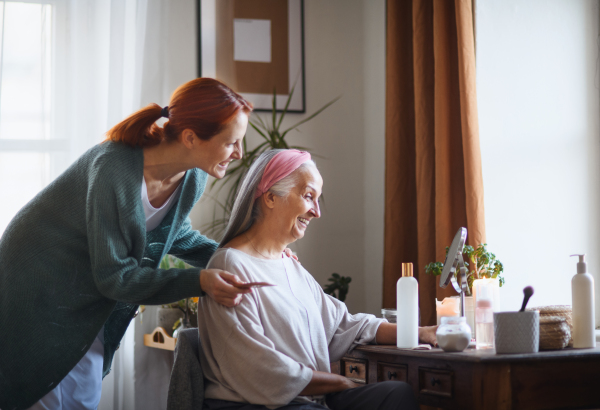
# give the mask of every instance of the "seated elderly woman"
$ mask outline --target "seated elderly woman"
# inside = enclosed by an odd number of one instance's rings
[[[272,150],[261,155],[251,167],[240,188],[223,241],[207,267],[222,269],[235,274],[244,282],[265,282],[275,286],[254,287],[252,293],[238,299],[235,307],[226,307],[209,298],[201,298],[198,318],[201,343],[200,359],[206,380],[204,409],[252,409],[273,408],[296,409],[324,409],[324,401],[330,409],[413,409],[417,406],[411,387],[405,383],[390,381],[360,387],[345,377],[330,373],[330,362],[338,360],[356,345],[371,343],[396,344],[396,325],[366,314],[349,314],[345,304],[324,293],[321,287],[297,260],[285,256],[284,249],[291,243],[302,237],[312,220],[321,216],[318,201],[322,189],[323,181],[309,153],[293,150]],[[435,327],[419,329],[421,341],[435,344]]]

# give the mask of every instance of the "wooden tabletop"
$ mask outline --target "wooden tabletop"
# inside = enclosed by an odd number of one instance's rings
[[[400,349],[392,345],[365,345],[356,347],[357,351],[412,357],[468,362],[506,362],[560,360],[585,360],[593,358],[596,359],[600,358],[600,348],[584,349],[564,348],[566,349],[547,351],[541,351],[537,353],[523,354],[496,354],[494,349],[477,350],[473,348],[469,348],[462,352],[457,352],[448,353],[439,348],[433,348],[430,350],[420,350]]]

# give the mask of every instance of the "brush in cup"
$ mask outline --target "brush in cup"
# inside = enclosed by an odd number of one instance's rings
[[[533,287],[529,286],[523,289],[524,295],[524,299],[522,305],[521,310],[517,312],[502,312],[494,313],[494,332],[496,353],[503,354],[516,354],[537,353],[539,350],[539,311],[525,311],[526,305],[534,292]]]

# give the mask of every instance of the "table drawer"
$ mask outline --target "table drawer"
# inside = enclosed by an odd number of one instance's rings
[[[351,359],[343,358],[341,361],[341,367],[342,375],[357,383],[366,383],[367,379],[367,361],[355,359],[349,360]]]
[[[453,372],[451,371],[425,368],[419,368],[419,393],[424,394],[451,398],[453,395]]]
[[[378,382],[383,381],[400,381],[407,382],[407,365],[402,365],[383,363],[377,363],[377,373],[378,371],[377,380]]]

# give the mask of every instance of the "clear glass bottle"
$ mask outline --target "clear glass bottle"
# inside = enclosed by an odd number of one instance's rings
[[[494,347],[494,336],[493,313],[492,304],[491,300],[478,297],[476,304],[475,320],[476,324],[476,349],[489,349]]]

